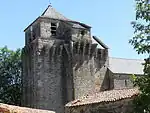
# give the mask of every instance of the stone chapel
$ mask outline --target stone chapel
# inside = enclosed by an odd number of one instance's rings
[[[82,105],[86,105],[79,99],[87,98],[91,95],[95,95],[100,93],[101,97],[106,97],[102,100],[108,102],[116,96],[113,95],[121,94],[115,98],[122,99],[127,98],[137,94],[137,90],[132,89],[133,87],[132,83],[129,76],[130,74],[143,75],[143,68],[141,64],[144,60],[127,59],[115,58],[109,57],[109,50],[108,46],[101,41],[98,37],[92,35],[90,26],[80,22],[69,19],[57,12],[50,4],[41,16],[40,16],[33,22],[24,30],[25,34],[25,45],[22,51],[23,70],[22,77],[23,89],[22,106],[55,111],[57,113],[64,113],[65,109],[65,105],[70,106],[69,102],[73,102],[74,100],[74,105],[81,103]],[[68,111],[68,113],[79,113],[73,111]],[[95,99],[89,102],[98,102]],[[83,108],[80,113],[85,113]],[[111,93],[110,99],[107,99]],[[95,113],[97,112],[91,111],[91,112]]]

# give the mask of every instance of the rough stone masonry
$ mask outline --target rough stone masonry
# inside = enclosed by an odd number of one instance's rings
[[[75,99],[97,93],[101,91],[109,90],[113,89],[113,78],[108,70],[109,63],[108,54],[108,47],[103,43],[96,37],[91,36],[91,27],[83,23],[71,20],[65,17],[59,13],[53,8],[49,5],[42,15],[40,16],[24,30],[25,32],[25,45],[22,51],[23,71],[22,75],[23,91],[22,106],[55,111],[57,113],[64,113],[64,106],[69,102]],[[97,43],[92,43],[94,39]]]
[[[104,90],[111,89],[111,83],[104,80],[109,77],[106,74],[108,62],[108,48],[97,48],[97,44],[92,44],[91,33],[91,27],[85,24],[68,19],[63,16],[57,12],[50,6],[49,6],[40,17],[39,17],[30,25],[25,29],[25,45],[22,51],[23,69],[23,98],[22,105],[35,108],[48,109],[53,110],[59,113],[64,112],[64,105],[68,102],[88,94],[92,92],[98,92]]]

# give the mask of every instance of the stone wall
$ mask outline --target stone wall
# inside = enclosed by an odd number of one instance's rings
[[[52,44],[48,44],[49,40],[45,46],[44,42],[47,40],[39,40],[39,44],[44,48],[40,47],[41,49],[40,54],[38,58],[39,62],[38,67],[37,77],[38,75],[37,84],[38,89],[37,90],[38,96],[37,100],[38,108],[44,109],[48,109],[53,110],[60,113],[63,111],[63,100],[62,93],[63,89],[62,82],[62,78],[63,76],[61,75],[62,71],[61,69],[62,67],[62,57],[59,51],[56,46],[52,46],[50,45]]]
[[[76,28],[72,26],[76,25],[80,25],[79,24],[71,22],[69,22],[61,20],[54,19],[44,18],[40,18],[40,37],[45,38],[50,38],[59,39],[67,41],[72,41],[70,40],[75,41],[84,39],[86,40],[90,40],[91,38],[91,33],[90,28]],[[56,32],[56,36],[52,36],[51,31],[51,23],[56,23],[57,27],[55,28],[57,28]]]
[[[36,96],[35,91],[36,93],[36,86],[35,82],[36,84],[36,78],[35,80],[37,69],[36,65],[37,63],[37,40],[33,40],[35,41],[31,43],[33,44],[29,44],[25,46],[22,50],[22,55],[23,71],[22,75],[23,91],[22,102],[22,106],[24,106],[33,107],[35,102]]]
[[[126,99],[122,100],[113,102],[109,102],[97,103],[88,104],[76,106],[66,106],[65,111],[65,113],[132,113],[133,109],[132,99]]]
[[[73,99],[73,81],[71,70],[71,60],[72,60],[69,54],[71,54],[70,50],[70,43],[65,44],[64,40],[60,39],[61,34],[63,34],[63,31],[67,30],[66,25],[69,29],[69,25],[65,23],[60,24],[61,23],[57,20],[49,19],[40,19],[31,26],[25,31],[25,36],[26,42],[22,52],[23,70],[22,79],[23,77],[23,93],[22,106],[24,106],[36,108],[53,110],[59,113],[62,113],[64,110],[64,106],[65,104]],[[56,31],[59,31],[57,37],[52,37],[51,34],[51,22],[57,22],[58,25],[59,23],[58,30]],[[70,35],[65,33],[65,35],[71,36]],[[65,29],[62,28],[63,24]],[[33,36],[35,36],[35,39],[33,39]],[[34,33],[35,35],[32,34]]]
[[[27,30],[26,28],[25,35],[25,45],[28,45],[37,38],[40,37],[41,33],[40,31],[41,27],[39,21],[39,20],[36,22],[32,24],[34,25],[30,26]]]
[[[64,43],[64,41],[56,39],[57,40],[52,40],[41,38],[43,39],[36,39],[36,43],[35,44],[34,43],[25,46],[22,53],[23,67],[23,95],[24,93],[23,98],[22,105],[25,106],[42,109],[46,109],[55,111],[58,113],[62,113],[64,110],[64,105],[70,101],[73,100],[73,84],[72,61],[71,48],[70,44]],[[31,48],[33,47],[34,44],[35,48]]]
[[[132,75],[124,74],[113,74],[114,82],[114,89],[120,89],[129,88],[133,88],[133,83],[130,76]]]
[[[58,113],[64,113],[64,105],[70,101],[74,99],[88,94],[110,89],[110,81],[107,79],[111,78],[107,75],[108,59],[108,49],[98,49],[96,44],[92,44],[90,38],[90,29],[87,29],[88,33],[84,35],[86,36],[81,35],[81,28],[75,31],[77,32],[73,32],[72,23],[51,19],[43,18],[34,23],[37,23],[32,26],[32,32],[29,27],[26,31],[27,35],[29,31],[32,36],[26,35],[26,40],[33,39],[33,40],[27,42],[24,48],[22,53],[23,67],[23,98],[22,105],[35,108],[46,109],[55,111]],[[57,28],[56,36],[51,36],[51,22],[57,23]],[[80,34],[76,39],[73,39],[74,33]],[[32,35],[33,32],[36,35]]]
[[[95,93],[101,91],[107,90],[111,88],[109,81],[110,83],[109,78],[110,78],[108,74],[107,75],[108,59],[108,50],[106,49],[99,49],[97,48],[97,44],[93,44],[82,41],[74,43],[73,48],[73,75],[74,87],[74,91],[75,99],[88,95],[90,93]]]

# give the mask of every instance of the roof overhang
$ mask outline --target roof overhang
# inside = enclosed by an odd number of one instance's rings
[[[25,28],[24,32],[36,22],[41,20],[42,19],[48,19],[62,21],[68,23],[73,23],[78,24],[88,29],[90,29],[92,27],[87,25],[86,24],[75,21],[69,21],[71,20],[67,21],[69,20],[64,20],[52,18],[41,16],[40,15],[37,19],[32,22],[29,26]]]
[[[36,22],[40,20],[40,16],[32,22],[29,26],[24,29],[24,32]]]
[[[75,101],[69,102],[70,103],[66,104],[66,107],[72,107],[84,105],[95,104],[95,103],[99,104],[98,103],[100,104],[103,103],[114,102],[119,101],[125,99],[134,99],[132,98],[136,96],[141,92],[137,89],[139,88],[131,88],[133,89],[128,89],[112,90],[100,92],[92,95],[89,95],[83,98],[74,100]]]
[[[105,49],[109,49],[109,47],[101,41],[98,37],[94,36],[92,38]]]

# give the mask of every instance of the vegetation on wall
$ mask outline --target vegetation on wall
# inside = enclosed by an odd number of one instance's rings
[[[143,54],[148,55],[146,59],[145,57],[144,70],[144,76],[139,77],[135,77],[134,80],[134,85],[139,87],[140,92],[141,92],[137,98],[136,97],[134,102],[135,108],[135,113],[149,113],[150,111],[150,7],[149,0],[135,0],[136,4],[136,20],[133,22],[132,23],[134,30],[134,36],[129,42],[134,48],[137,52],[139,54]]]
[[[4,48],[0,48],[0,102],[9,104],[20,105],[21,97],[21,51],[22,50],[18,49],[15,51],[10,50],[6,47],[2,47]]]

